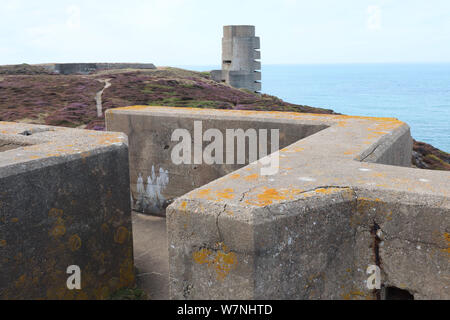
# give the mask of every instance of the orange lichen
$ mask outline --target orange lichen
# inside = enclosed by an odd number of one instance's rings
[[[57,226],[52,227],[54,228],[50,231],[50,235],[51,235],[56,238],[57,238],[64,235],[66,233],[66,229],[64,225],[60,224],[55,225]]]
[[[442,251],[447,253],[450,254],[450,233],[444,233],[444,238],[446,242],[446,245],[449,247],[445,249],[442,249]]]
[[[76,251],[80,249],[81,247],[81,238],[76,234],[74,235],[72,235],[69,239],[69,246],[72,251]]]
[[[122,244],[127,240],[128,236],[128,230],[123,225],[116,230],[114,237],[114,241],[119,244]]]
[[[193,253],[193,259],[195,263],[200,264],[207,264],[208,268],[212,268],[215,270],[218,280],[224,280],[226,277],[237,264],[237,255],[233,252],[229,252],[228,248],[222,243],[220,243],[216,245],[218,246],[219,250],[215,251],[205,248]]]
[[[345,292],[342,296],[344,300],[351,300],[364,298],[363,299],[369,300],[373,299],[370,294],[367,294],[361,291],[356,290],[346,293]]]
[[[209,263],[209,257],[212,253],[212,251],[208,249],[202,249],[198,251],[193,253],[193,257],[194,261],[198,264],[202,264]]]
[[[243,179],[245,180],[248,181],[250,181],[258,179],[259,175],[257,174],[252,174],[247,176]]]
[[[61,209],[53,208],[49,211],[48,215],[52,217],[61,217],[63,213],[63,210]]]
[[[209,197],[210,195],[211,190],[209,189],[202,189],[197,192],[198,197],[203,198]]]
[[[334,193],[338,191],[340,191],[340,189],[338,188],[321,188],[314,190],[316,193],[326,194],[330,194]]]
[[[233,199],[234,197],[234,193],[233,195],[234,190],[232,189],[225,189],[222,191],[217,191],[216,194],[219,200],[228,199]]]
[[[294,196],[304,191],[300,189],[284,189],[280,190],[265,188],[264,192],[256,195],[256,198],[251,198],[245,201],[247,204],[259,206],[266,206],[271,204],[275,201],[293,199]]]

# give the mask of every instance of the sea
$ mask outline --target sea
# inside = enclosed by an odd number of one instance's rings
[[[329,109],[342,114],[352,115],[382,117],[393,117],[405,122],[410,126],[412,135],[414,139],[428,143],[450,154],[450,63],[442,63],[428,64],[344,64],[300,65],[262,65],[262,93],[276,96],[287,102]],[[198,71],[208,71],[221,68],[213,65],[206,66],[178,66],[183,68]]]

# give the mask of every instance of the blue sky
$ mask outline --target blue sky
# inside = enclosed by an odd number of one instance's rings
[[[450,1],[446,0],[300,0],[255,1],[245,0],[218,1],[214,0],[132,0],[122,1],[86,0],[60,1],[42,0],[0,0],[0,64],[59,62],[152,62],[158,65],[216,65],[220,64],[222,26],[232,24],[251,24],[256,26],[257,35],[261,37],[262,63],[267,64],[353,63],[382,62],[450,62]]]

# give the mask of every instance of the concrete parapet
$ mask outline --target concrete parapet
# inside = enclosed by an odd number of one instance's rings
[[[398,288],[418,299],[450,299],[450,272],[449,263],[450,235],[450,173],[410,168],[412,145],[409,127],[397,119],[275,112],[217,110],[139,106],[109,110],[106,115],[108,129],[128,133],[131,153],[131,179],[134,184],[139,170],[146,170],[144,176],[151,175],[151,166],[168,173],[167,196],[178,197],[167,209],[171,299],[381,299]],[[169,142],[172,128],[186,128],[194,135],[194,121],[202,121],[207,127],[222,130],[238,128],[280,129],[279,170],[275,175],[261,176],[259,160],[246,165],[185,165],[178,167],[171,162],[170,153],[174,143]],[[382,288],[378,291],[367,288],[369,266],[377,266],[381,271]]]
[[[300,139],[323,129],[325,125],[305,125],[300,128],[293,123],[282,123],[278,120],[265,117],[258,117],[256,112],[254,117],[241,118],[233,116],[234,112],[230,110],[226,113],[230,117],[223,117],[224,113],[216,110],[204,113],[201,109],[136,106],[134,107],[109,109],[106,113],[106,123],[108,131],[122,132],[128,135],[129,141],[131,187],[134,209],[140,212],[163,215],[168,204],[178,197],[240,168],[249,163],[247,151],[245,163],[239,164],[217,164],[195,163],[193,158],[191,164],[174,164],[171,159],[172,151],[179,142],[171,140],[174,129],[185,129],[191,133],[193,138],[195,121],[201,121],[201,130],[204,132],[210,129],[218,129],[225,137],[227,129],[241,129],[245,130],[253,128],[275,129],[281,129],[280,146],[284,147]],[[162,175],[168,179],[168,184],[161,184],[163,179],[156,180]],[[226,150],[224,149],[222,158],[226,159]],[[158,189],[158,199],[154,198]],[[204,146],[208,143],[204,142]]]
[[[0,123],[0,299],[103,299],[122,287],[132,286],[134,282],[134,273],[129,183],[127,138],[123,134],[4,122]],[[66,273],[68,267],[74,265],[81,268],[81,290],[69,290],[65,284],[70,275]]]

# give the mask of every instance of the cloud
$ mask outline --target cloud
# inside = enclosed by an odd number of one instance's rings
[[[80,7],[73,5],[72,5],[68,7],[66,11],[68,15],[68,17],[66,21],[66,26],[71,30],[76,30],[80,29],[81,23],[81,11]]]
[[[370,5],[372,6],[368,6],[367,11],[368,15],[367,24],[367,28],[372,31],[376,31],[381,29],[382,27],[382,11],[380,7],[381,6],[374,5]]]

